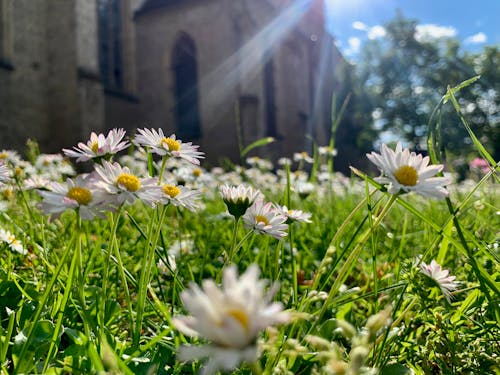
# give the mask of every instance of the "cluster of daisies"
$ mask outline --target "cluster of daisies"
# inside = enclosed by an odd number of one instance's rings
[[[281,241],[287,234],[288,226],[293,222],[311,223],[312,214],[267,201],[261,190],[245,184],[242,180],[249,180],[271,192],[288,182],[301,199],[313,193],[321,194],[321,189],[353,193],[357,188],[362,195],[365,187],[342,176],[327,171],[327,163],[321,164],[314,183],[302,168],[304,164],[315,162],[307,153],[295,154],[293,159],[283,159],[278,163],[290,166],[294,162],[300,166],[290,173],[287,168],[274,171],[272,163],[256,157],[247,159],[250,168],[237,168],[229,173],[215,167],[209,174],[200,167],[200,161],[204,156],[192,142],[183,142],[174,135],[166,136],[161,129],[138,129],[137,135],[129,142],[123,129],[113,129],[106,135],[92,133],[89,140],[70,149],[63,149],[64,155],[79,162],[93,161],[93,169],[91,173],[77,175],[73,167],[60,155],[41,155],[34,164],[23,164],[16,153],[4,150],[0,156],[0,184],[6,186],[13,181],[19,182],[24,174],[23,189],[35,189],[42,198],[39,206],[44,213],[56,217],[68,209],[77,211],[83,221],[103,217],[106,212],[115,211],[123,205],[140,201],[152,207],[170,204],[196,212],[201,206],[201,194],[208,196],[217,190],[236,226],[241,220],[250,233],[263,234]],[[201,288],[194,283],[180,295],[184,306],[191,315],[174,318],[174,325],[187,336],[200,336],[210,341],[208,345],[182,347],[178,354],[180,360],[209,359],[201,372],[208,374],[235,368],[242,362],[255,362],[258,357],[257,338],[261,331],[270,326],[290,321],[291,313],[284,311],[281,303],[271,302],[278,285],[274,285],[266,292],[267,281],[259,279],[260,269],[253,263],[239,278],[235,266],[230,264],[223,271],[222,283],[220,287],[212,280],[204,280]],[[448,196],[447,186],[451,183],[449,177],[437,176],[443,169],[443,165],[429,165],[429,158],[404,149],[399,142],[394,150],[382,144],[380,154],[373,152],[366,157],[381,170],[381,176],[376,179],[392,194],[414,192],[427,197],[442,199]],[[433,260],[430,265],[422,263],[420,272],[436,283],[449,301],[458,284],[451,275]],[[26,253],[11,233],[1,230],[0,240],[9,243],[10,247],[21,253]],[[318,154],[326,161],[336,155],[336,150],[324,146]],[[118,153],[132,145],[137,146],[134,152],[118,158]],[[157,172],[153,174],[147,160],[153,161],[152,155],[156,155],[154,166]],[[37,174],[37,168],[45,172]]]
[[[106,135],[92,133],[90,139],[85,143],[81,142],[72,149],[62,149],[67,157],[76,158],[77,163],[92,160],[94,169],[91,173],[78,175],[74,178],[67,178],[65,182],[40,180],[37,190],[43,199],[40,205],[41,211],[52,216],[57,216],[67,209],[75,209],[83,220],[89,220],[98,217],[103,217],[105,212],[116,210],[123,204],[133,204],[137,199],[151,206],[171,204],[184,207],[190,210],[196,210],[200,192],[175,184],[164,183],[160,177],[144,176],[131,171],[130,168],[112,160],[117,153],[129,147],[131,142],[124,140],[126,132],[122,129],[113,129]],[[138,134],[133,141],[136,146],[147,150],[164,158],[177,158],[195,165],[199,165],[199,160],[204,154],[198,151],[198,146],[182,142],[173,135],[166,137],[161,130],[138,129]],[[36,186],[37,180],[30,183]]]

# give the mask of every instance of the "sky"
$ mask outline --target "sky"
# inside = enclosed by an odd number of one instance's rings
[[[355,60],[365,40],[381,37],[385,34],[383,24],[395,17],[397,9],[400,9],[405,17],[415,19],[419,24],[417,31],[417,38],[430,38],[442,36],[450,36],[458,38],[462,43],[463,48],[470,51],[478,51],[485,45],[500,45],[500,0],[325,0],[328,14],[328,28],[336,39],[337,45],[347,59]]]

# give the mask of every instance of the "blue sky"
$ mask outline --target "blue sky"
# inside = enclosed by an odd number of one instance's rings
[[[416,19],[419,23],[419,32],[421,38],[433,38],[441,36],[454,36],[461,40],[463,48],[473,51],[478,50],[485,45],[500,45],[500,0],[325,0],[328,13],[328,27],[337,40],[339,48],[347,58],[355,59],[359,50],[367,39],[381,37],[384,33],[383,24],[394,17],[397,9],[401,10],[406,17]]]

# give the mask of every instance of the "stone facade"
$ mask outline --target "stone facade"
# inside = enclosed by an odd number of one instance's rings
[[[319,144],[327,144],[331,98],[335,85],[333,73],[340,56],[325,28],[324,4],[319,0],[0,0],[0,148],[22,148],[27,137],[38,139],[43,151],[54,152],[87,139],[90,131],[101,132],[114,127],[123,127],[131,133],[138,127],[163,128],[166,133],[177,133],[181,139],[200,144],[209,161],[215,162],[222,157],[238,160],[239,148],[265,136],[274,136],[278,141],[257,152],[274,158],[310,148],[312,136]]]

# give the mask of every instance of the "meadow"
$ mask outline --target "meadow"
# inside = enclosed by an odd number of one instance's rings
[[[436,125],[429,125],[429,156],[421,156],[399,145],[383,146],[367,156],[382,175],[374,178],[354,168],[350,177],[334,173],[335,146],[315,147],[313,155],[298,153],[274,164],[258,157],[245,157],[252,147],[243,151],[245,165],[203,169],[203,149],[155,129],[142,129],[129,138],[121,128],[95,135],[54,155],[40,154],[32,141],[26,157],[8,149],[1,152],[0,177],[3,195],[0,204],[0,320],[0,365],[2,374],[213,374],[217,372],[243,374],[500,374],[500,221],[499,166],[470,131],[480,163],[472,164],[468,179],[459,182],[443,162]],[[453,91],[448,91],[446,99],[457,105]],[[83,164],[89,173],[77,173]]]

